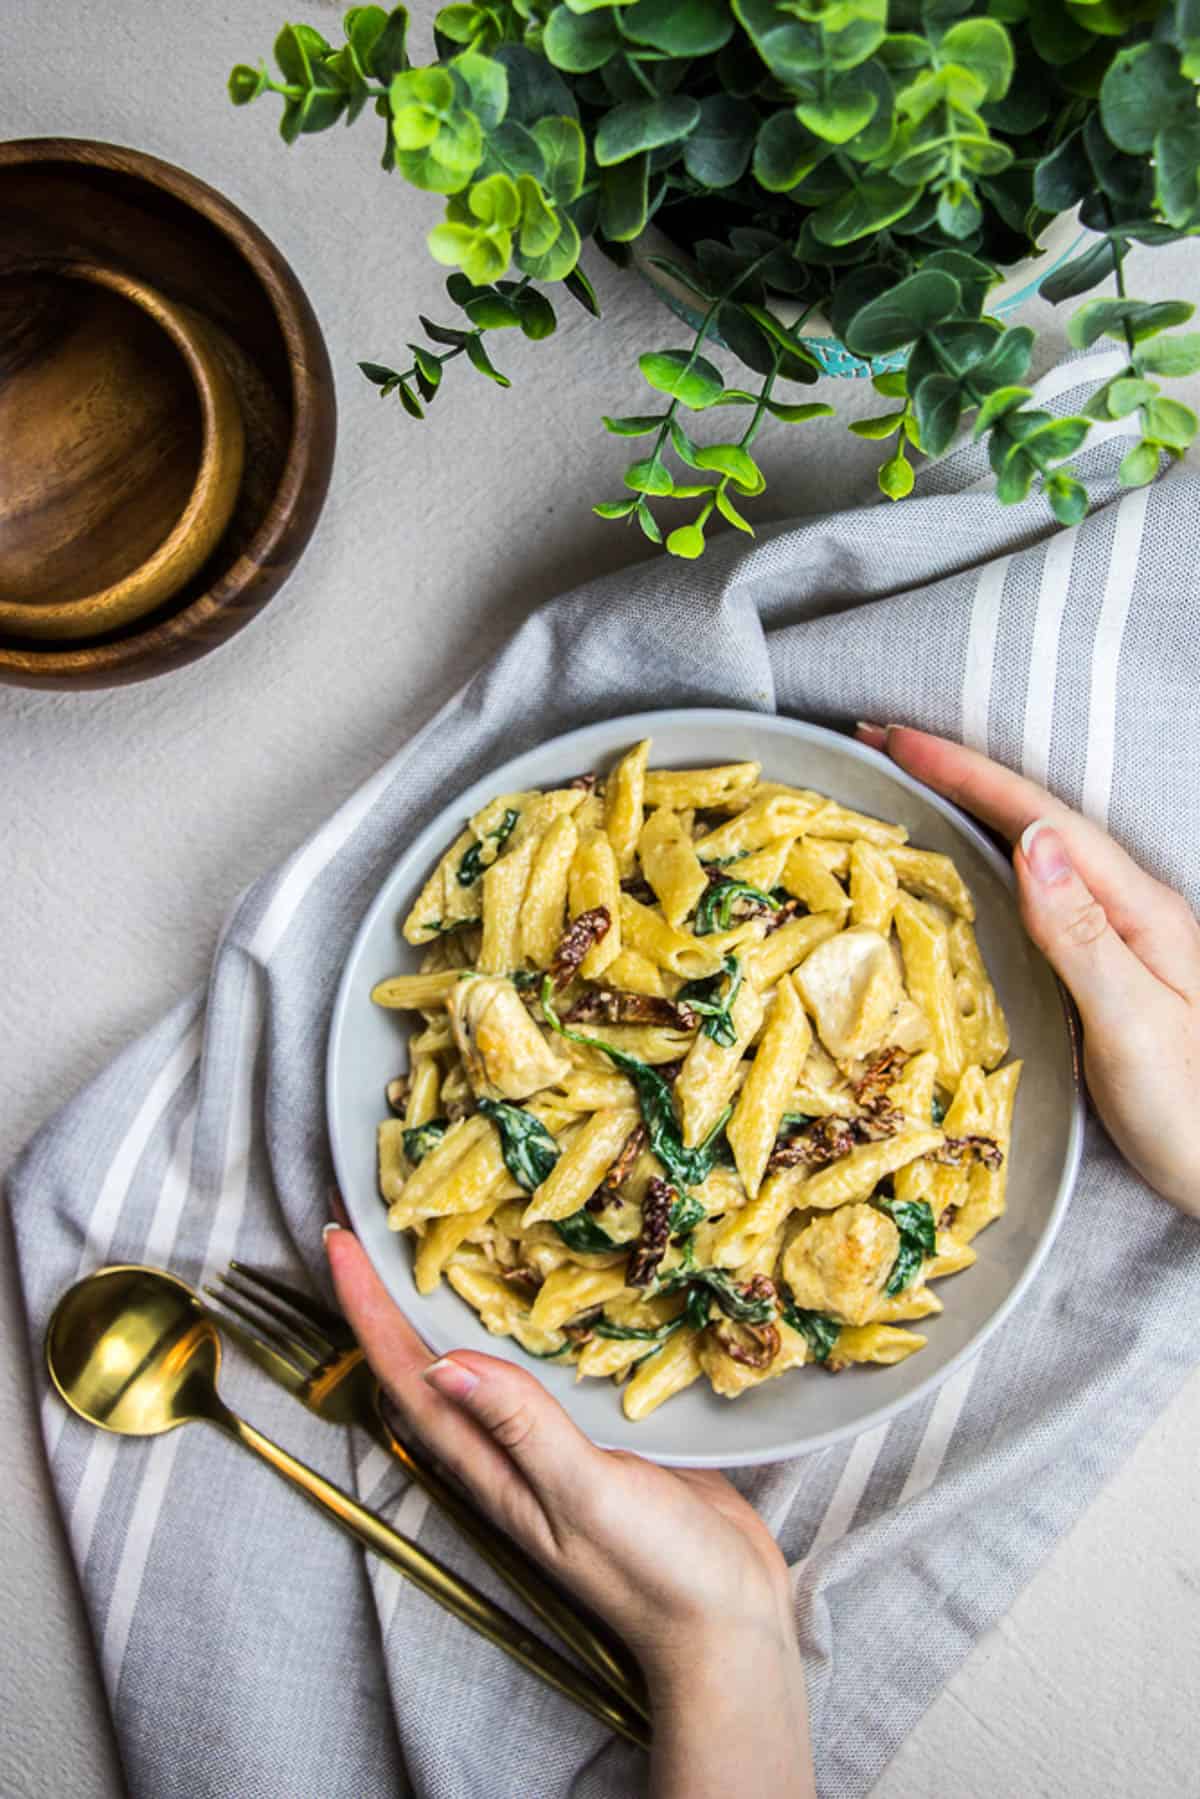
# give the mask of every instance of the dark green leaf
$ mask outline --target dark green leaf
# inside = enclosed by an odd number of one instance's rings
[[[768,116],[759,129],[753,156],[753,173],[757,183],[770,192],[785,192],[795,187],[799,181],[829,155],[831,146],[804,127],[788,107]]]
[[[353,24],[349,27],[351,39],[365,62],[369,54],[369,66],[366,71],[384,84],[389,84],[395,75],[408,70],[409,62],[406,46],[406,38],[409,16],[406,6],[396,6],[388,15],[383,30],[372,38],[369,26],[361,40],[357,26]],[[371,8],[357,9],[364,13],[375,10]],[[367,38],[371,39],[368,53],[366,46]]]
[[[398,372],[384,365],[376,364],[372,362],[359,362],[358,367],[365,377],[375,385],[381,387],[396,382],[399,378]]]
[[[920,447],[926,455],[940,456],[949,445],[957,428],[962,408],[962,392],[958,381],[953,376],[933,374],[922,381],[912,399],[919,436]]]
[[[519,809],[507,808],[498,824],[484,841],[470,845],[461,859],[456,874],[457,883],[464,888],[472,885],[479,879],[487,865],[484,860],[484,852],[490,840],[497,854],[513,831],[519,819]]]
[[[551,11],[545,25],[542,42],[546,57],[554,67],[576,75],[602,67],[619,48],[620,36],[610,10],[597,10],[582,15],[572,12],[568,6],[560,3]]]
[[[422,1125],[406,1129],[401,1133],[405,1157],[413,1166],[418,1165],[443,1138],[449,1127],[449,1121],[444,1118],[435,1118]]]
[[[1188,322],[1195,308],[1187,302],[1172,301],[1148,303],[1132,299],[1100,299],[1087,302],[1074,314],[1068,324],[1068,337],[1074,348],[1087,349],[1103,335],[1123,338],[1128,331],[1134,343],[1138,343],[1176,325]]]
[[[552,304],[545,295],[531,288],[525,288],[516,299],[519,324],[524,335],[532,341],[539,341],[554,333],[557,325],[557,318]]]
[[[612,434],[624,437],[635,437],[648,434],[658,429],[663,422],[662,415],[634,415],[615,417],[604,415],[602,421],[606,429]]]
[[[618,1324],[604,1317],[599,1318],[591,1327],[593,1335],[604,1339],[622,1341],[627,1340],[651,1342],[657,1345],[662,1343],[685,1323],[685,1315],[656,1327],[635,1327]]]
[[[855,185],[840,197],[817,210],[811,217],[811,229],[826,244],[841,245],[881,231],[912,210],[920,198],[920,191],[900,184],[883,175]]]
[[[721,973],[684,983],[677,996],[677,1002],[688,1007],[704,1020],[701,1029],[705,1035],[722,1047],[733,1047],[737,1034],[730,1009],[742,984],[743,975],[737,957],[726,955]]]
[[[1112,243],[1106,239],[1089,246],[1080,256],[1073,258],[1041,281],[1039,293],[1053,305],[1087,292],[1111,275],[1115,267],[1115,257]]]
[[[1018,449],[1009,453],[998,475],[996,490],[997,497],[1002,504],[1018,503],[1026,498],[1037,470],[1036,465],[1030,457]]]
[[[772,1322],[776,1310],[770,1299],[746,1295],[733,1275],[716,1268],[703,1268],[689,1273],[685,1281],[690,1293],[699,1290],[734,1322],[758,1325]]]
[[[790,1298],[784,1298],[781,1310],[784,1320],[807,1339],[816,1362],[823,1363],[827,1360],[836,1343],[842,1327],[836,1320],[814,1311],[796,1307]]]
[[[646,225],[648,210],[648,180],[649,156],[644,154],[601,171],[600,228],[605,238],[617,243],[631,241],[641,235]]]
[[[1088,493],[1079,482],[1064,473],[1057,472],[1046,478],[1043,489],[1056,520],[1067,528],[1076,525],[1086,516],[1088,505]]]
[[[562,116],[541,119],[532,126],[532,134],[542,154],[544,165],[542,183],[549,198],[556,206],[566,206],[577,198],[583,184],[585,167],[585,142],[578,120]]]
[[[750,883],[734,880],[712,882],[700,898],[696,910],[693,928],[695,936],[703,936],[732,928],[734,917],[734,907],[749,900],[752,912],[773,912],[779,910],[779,901]]]
[[[510,1103],[479,1099],[478,1110],[495,1125],[499,1133],[504,1161],[510,1175],[525,1192],[531,1193],[546,1180],[556,1165],[561,1152],[553,1137],[542,1122],[521,1107]]]
[[[592,282],[577,265],[564,279],[563,285],[576,301],[594,317],[600,317],[600,306]]]
[[[507,388],[511,386],[509,378],[497,370],[490,360],[482,340],[478,335],[472,334],[468,339],[466,345],[466,353],[469,361],[475,369],[501,387]]]
[[[1195,107],[1194,90],[1179,70],[1177,53],[1167,43],[1155,42],[1120,50],[1105,75],[1100,90],[1100,113],[1106,136],[1115,146],[1132,154],[1145,154],[1153,149],[1156,135],[1174,116],[1185,117],[1187,106]]]
[[[268,77],[265,68],[254,69],[246,65],[238,65],[231,71],[228,81],[228,91],[230,99],[235,106],[246,105],[259,96],[267,87]]]
[[[740,180],[747,168],[754,145],[757,114],[747,102],[724,94],[714,94],[701,100],[699,121],[685,142],[683,154],[684,167],[694,180],[711,189],[728,187]],[[671,10],[678,14],[689,10],[672,5]]]
[[[924,1259],[937,1256],[937,1229],[932,1209],[926,1201],[908,1201],[882,1200],[878,1207],[893,1219],[900,1236],[899,1252],[884,1292],[894,1295],[906,1288],[920,1272]]]
[[[422,406],[403,380],[399,380],[396,385],[394,391],[398,392],[403,408],[410,416],[419,420],[424,418],[424,412]]]
[[[603,168],[618,164],[660,145],[678,142],[694,130],[701,117],[699,102],[687,96],[671,96],[652,100],[633,101],[616,107],[601,119],[595,136],[593,149],[597,164]]]
[[[554,1228],[567,1246],[578,1253],[598,1253],[611,1250],[617,1246],[613,1238],[598,1224],[590,1213],[584,1207],[564,1218],[551,1221]],[[599,1334],[617,1335],[617,1326]]]
[[[1031,390],[1018,384],[995,388],[986,398],[980,407],[975,420],[974,433],[976,438],[993,425],[995,421],[1022,406],[1031,396]]]
[[[635,0],[635,4],[622,8],[621,23],[623,35],[629,40],[661,51],[672,57],[689,58],[711,54],[721,49],[732,36],[734,24],[725,0],[688,0],[685,5],[676,0]]]
[[[870,357],[904,347],[931,327],[950,317],[960,303],[961,291],[958,282],[942,271],[921,270],[900,282],[889,292],[871,301],[856,314],[847,332],[846,344],[855,354]]]

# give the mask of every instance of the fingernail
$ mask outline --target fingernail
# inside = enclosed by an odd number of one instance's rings
[[[342,1230],[344,1228],[337,1220],[332,1220],[324,1225],[322,1232],[323,1239],[328,1239],[332,1233]]]
[[[887,735],[887,727],[867,721],[860,721],[856,723],[855,732],[858,739],[871,747],[881,750],[886,749]]]
[[[1021,836],[1019,846],[1028,867],[1035,880],[1044,885],[1059,885],[1071,876],[1072,870],[1063,840],[1051,824],[1046,819],[1037,819],[1027,826]]]
[[[450,1358],[441,1358],[423,1371],[423,1379],[446,1397],[456,1401],[463,1401],[472,1393],[479,1383],[479,1377]]]

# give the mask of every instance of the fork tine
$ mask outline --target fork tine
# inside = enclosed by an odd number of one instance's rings
[[[269,1290],[262,1290],[253,1271],[233,1267],[222,1277],[229,1288],[278,1323],[320,1360],[324,1360],[337,1353],[337,1346],[311,1321],[301,1312],[275,1298]]]
[[[226,1277],[218,1275],[218,1286],[206,1289],[219,1303],[253,1328],[268,1345],[280,1351],[307,1377],[326,1359],[289,1328],[258,1307],[257,1296],[243,1292]]]
[[[327,1349],[342,1349],[354,1347],[356,1342],[351,1329],[342,1315],[313,1295],[259,1268],[231,1259],[230,1270],[269,1293],[289,1307],[313,1328],[323,1333]]]
[[[297,1391],[310,1379],[310,1366],[299,1364],[281,1341],[268,1340],[259,1334],[262,1328],[261,1322],[214,1286],[206,1285],[203,1291],[214,1302],[213,1315],[221,1327],[249,1358],[290,1391]],[[255,1328],[249,1329],[240,1319],[248,1320]]]

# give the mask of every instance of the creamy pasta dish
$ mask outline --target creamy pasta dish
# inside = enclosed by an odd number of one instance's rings
[[[860,814],[818,793],[765,780],[755,762],[682,771],[649,767],[650,742],[639,742],[602,778],[584,774],[553,790],[501,794],[477,812],[434,869],[402,927],[406,941],[423,950],[419,971],[381,981],[372,999],[416,1015],[407,1071],[390,1081],[378,1142],[379,1180],[391,1227],[411,1237],[417,1289],[428,1294],[444,1279],[492,1332],[513,1337],[527,1352],[621,1384],[624,1413],[635,1421],[698,1379],[730,1399],[795,1368],[897,1363],[927,1343],[911,1325],[944,1309],[934,1284],[975,1261],[974,1237],[1001,1214],[1019,1062],[1007,1061],[1008,1028],[975,939],[972,898],[951,858],[911,846],[902,827]]]

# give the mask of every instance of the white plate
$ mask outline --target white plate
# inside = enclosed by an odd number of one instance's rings
[[[1009,863],[961,812],[852,739],[783,717],[716,709],[675,709],[588,725],[511,760],[464,792],[415,839],[388,876],[363,922],[345,966],[333,1015],[327,1065],[328,1116],[336,1171],[354,1228],[389,1291],[434,1349],[479,1348],[534,1370],[593,1440],[671,1464],[699,1466],[751,1464],[807,1453],[877,1425],[926,1395],[978,1350],[1014,1307],[1039,1269],[1063,1217],[1077,1172],[1083,1134],[1083,1105],[1072,1018],[1062,990],[1019,924]],[[796,1370],[731,1403],[699,1382],[636,1425],[623,1418],[619,1390],[606,1380],[575,1383],[573,1370],[527,1357],[511,1339],[492,1337],[448,1285],[425,1297],[414,1289],[408,1240],[388,1230],[376,1182],[376,1127],[385,1114],[384,1085],[404,1067],[409,1018],[371,1005],[369,993],[378,979],[416,967],[416,953],[400,936],[400,924],[435,861],[474,811],[500,792],[552,786],[584,770],[602,771],[643,736],[653,738],[653,764],[680,767],[758,760],[766,778],[820,790],[849,806],[906,825],[914,844],[953,855],[976,899],[978,939],[1010,1023],[1013,1052],[1026,1062],[1017,1102],[1006,1215],[977,1240],[978,1263],[939,1286],[946,1312],[919,1324],[929,1346],[893,1368],[850,1369],[832,1377],[818,1368]]]

